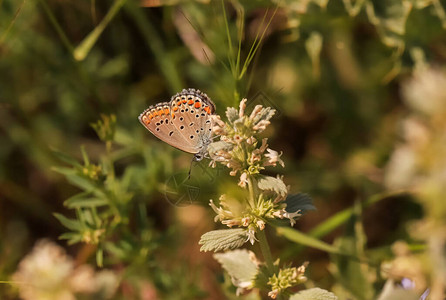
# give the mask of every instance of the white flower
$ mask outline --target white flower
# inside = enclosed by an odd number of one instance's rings
[[[263,165],[276,166],[277,162],[278,163],[283,167],[285,166],[283,161],[279,157],[283,154],[281,153],[279,154],[278,152],[269,148],[266,149],[268,153],[264,156],[268,158],[268,159],[267,163]]]
[[[386,186],[392,189],[404,188],[413,185],[416,177],[417,163],[417,156],[413,148],[406,145],[404,145],[397,148],[392,155],[386,168],[385,176],[384,181]]]
[[[283,209],[277,211],[273,213],[274,216],[279,218],[281,219],[288,218],[290,221],[291,226],[295,226],[293,225],[296,224],[295,218],[301,216],[301,212],[300,210],[291,213],[286,211],[285,208],[281,208]]]
[[[246,241],[248,241],[253,245],[255,241],[258,241],[255,236],[255,232],[254,228],[250,227],[249,229],[248,227],[247,235],[248,237]]]
[[[403,86],[403,94],[406,101],[412,108],[429,116],[437,116],[446,113],[446,73],[440,70],[431,68],[415,73],[414,77],[408,81]]]
[[[276,299],[278,294],[279,294],[279,290],[276,289],[271,291],[268,293],[268,296],[272,298],[272,299]]]
[[[240,187],[245,188],[247,183],[248,183],[247,176],[249,175],[245,172],[243,172],[240,177],[240,180],[238,184]]]
[[[217,207],[214,203],[212,199],[211,199],[209,204],[216,214],[217,214],[214,219],[214,222],[221,221],[224,225],[223,220],[224,220],[228,218],[232,218],[233,216],[232,212],[228,210],[226,210],[221,207]]]
[[[270,121],[266,120],[261,120],[261,121],[257,123],[257,124],[253,126],[253,129],[257,131],[262,131],[266,129],[266,128],[270,123]]]
[[[250,117],[248,118],[251,120],[255,119],[260,112],[261,112],[263,108],[262,105],[256,105],[252,112],[251,113]]]
[[[250,137],[245,141],[250,145],[252,145],[257,141],[254,136],[250,136],[252,137]]]
[[[244,113],[246,106],[247,99],[245,98],[241,100],[239,107],[239,116],[241,119],[244,115]]]
[[[221,119],[219,115],[211,115],[212,128],[212,132],[216,135],[223,135],[225,132],[225,124]]]
[[[25,300],[75,300],[77,293],[91,294],[96,292],[103,287],[98,276],[90,265],[81,265],[76,268],[73,259],[66,254],[63,248],[52,242],[47,240],[41,240],[36,243],[31,253],[26,256],[19,264],[18,269],[13,275],[13,280],[19,282],[19,293],[21,298]],[[116,287],[118,280],[114,276],[114,282]]]
[[[245,217],[243,218],[242,219],[242,225],[246,227],[247,226],[248,226],[250,222],[250,218],[249,217]]]

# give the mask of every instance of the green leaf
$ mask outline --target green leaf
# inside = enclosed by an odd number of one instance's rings
[[[218,261],[231,277],[233,282],[239,283],[239,285],[246,286],[252,285],[253,282],[258,272],[258,266],[252,258],[256,259],[254,253],[245,249],[236,249],[238,250],[229,251],[224,253],[220,253],[214,254],[214,258]]]
[[[314,238],[299,231],[291,228],[283,227],[277,227],[276,231],[278,235],[282,235],[286,238],[292,241],[303,245],[321,250],[329,253],[338,254],[339,252],[338,248],[319,240]]]
[[[68,207],[69,208],[77,208],[94,207],[103,206],[109,204],[108,200],[106,199],[102,199],[94,197],[88,196],[91,193],[81,193],[71,197],[64,202],[64,205]]]
[[[103,250],[101,247],[97,249],[96,254],[96,258],[97,266],[99,267],[103,267]]]
[[[347,253],[357,258],[356,260],[344,255],[338,255],[331,257],[334,264],[332,270],[337,281],[342,287],[348,291],[359,300],[375,299],[374,290],[372,285],[373,283],[368,279],[375,274],[373,274],[374,271],[370,269],[366,263],[361,263],[360,260],[366,260],[364,249],[366,242],[366,237],[362,227],[360,211],[361,208],[359,203],[356,203],[354,209],[354,213],[347,224],[345,235],[337,239],[334,244],[336,245],[341,253]]]
[[[80,231],[82,230],[82,226],[80,222],[76,220],[66,218],[66,217],[61,214],[57,213],[53,213],[53,214],[61,223],[63,225],[67,228],[74,231]]]
[[[70,183],[86,191],[91,191],[97,189],[96,185],[93,183],[88,179],[80,175],[78,175],[78,171],[74,169],[63,167],[52,167],[52,170],[61,174],[63,174]]]
[[[203,246],[199,250],[204,252],[211,251],[217,252],[218,251],[233,249],[237,248],[243,245],[247,240],[247,235],[245,229],[237,228],[239,229],[232,229],[216,230],[208,232],[203,235],[198,243]]]
[[[67,154],[62,152],[55,149],[52,149],[52,153],[60,160],[65,162],[74,167],[81,167],[81,165],[76,159],[71,156]]]
[[[56,172],[66,176],[68,175],[75,174],[77,171],[75,169],[64,167],[52,167],[51,169]]]
[[[285,184],[284,183],[281,179],[269,176],[261,175],[257,176],[258,186],[261,190],[267,190],[272,191],[283,197],[286,196],[287,192],[288,192]]]
[[[287,204],[286,209],[286,211],[292,213],[297,211],[301,211],[301,213],[304,213],[309,210],[316,210],[315,206],[313,205],[313,201],[311,197],[309,195],[302,193],[297,193],[299,194],[295,194],[287,196],[285,203]]]
[[[76,174],[69,174],[67,175],[66,176],[67,180],[72,184],[86,191],[92,191],[96,189],[97,189],[96,185],[88,179],[84,177],[80,176]]]
[[[94,29],[93,31],[89,33],[85,39],[77,46],[73,53],[74,58],[78,61],[82,61],[86,57],[109,23],[119,11],[126,1],[127,0],[115,0],[113,4],[107,13],[98,25]]]
[[[304,290],[296,294],[292,295],[289,299],[290,300],[337,300],[338,298],[336,295],[326,290],[319,288],[312,288],[310,289]]]
[[[68,240],[68,244],[71,245],[82,241],[82,235],[77,232],[67,232],[69,233],[65,233],[59,236],[59,239],[64,240]]]

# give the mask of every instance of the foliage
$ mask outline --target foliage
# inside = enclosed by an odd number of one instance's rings
[[[76,298],[81,299],[224,299],[254,299],[274,297],[286,299],[443,299],[446,288],[445,227],[445,91],[445,55],[446,3],[441,0],[373,0],[147,1],[110,1],[0,0],[0,261],[0,299]],[[217,137],[208,149],[211,160],[192,165],[192,178],[186,181],[191,157],[157,141],[136,120],[141,111],[189,86],[205,91],[217,105],[214,130]],[[230,228],[213,228],[213,219]],[[199,251],[225,251],[210,256]],[[31,289],[23,281],[45,289]]]

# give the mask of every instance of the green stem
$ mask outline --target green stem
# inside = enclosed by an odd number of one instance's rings
[[[258,230],[257,235],[262,253],[268,269],[271,274],[275,273],[274,272],[274,267],[273,260],[269,245],[267,240],[266,235],[264,230]]]
[[[40,0],[40,2],[51,23],[56,31],[65,47],[66,47],[71,54],[73,53],[74,49],[69,39],[68,38],[54,15],[46,2],[46,0]]]
[[[24,5],[26,0],[23,0],[23,1],[18,8],[15,13],[13,18],[10,23],[6,29],[0,37],[0,45],[2,45],[9,33],[18,17],[20,13],[20,12]],[[0,0],[0,9],[1,11],[2,2],[4,1]]]
[[[255,204],[256,200],[255,202],[254,185],[253,187],[254,183],[251,175],[246,176],[248,177],[248,181],[249,199],[249,203],[251,207],[251,208],[255,208],[256,205]]]
[[[76,60],[80,61],[84,60],[89,53],[92,48],[110,22],[120,10],[123,5],[125,4],[126,0],[115,0],[113,4],[101,22],[96,26],[92,32],[88,34],[86,38],[74,49],[73,55]]]

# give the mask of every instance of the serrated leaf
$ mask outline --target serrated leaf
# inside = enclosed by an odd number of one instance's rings
[[[285,203],[287,204],[286,209],[286,211],[292,213],[298,211],[302,213],[304,213],[309,210],[316,210],[316,208],[313,204],[313,201],[311,197],[307,194],[301,193],[297,193],[299,194],[295,194],[287,196]]]
[[[69,219],[63,215],[58,213],[53,213],[53,214],[61,223],[63,225],[67,228],[73,231],[80,231],[82,228],[82,226],[80,222],[76,220],[70,219]]]
[[[241,246],[247,241],[247,237],[246,230],[240,228],[238,229],[232,229],[216,230],[208,232],[202,235],[199,244],[203,246],[199,250],[205,252],[210,251],[214,251],[214,252],[226,250],[233,249],[237,248]]]
[[[283,197],[286,196],[287,192],[288,192],[286,186],[282,180],[281,179],[269,176],[262,175],[258,175],[257,177],[257,181],[258,187],[262,190],[267,190],[272,191]]]
[[[336,295],[326,290],[319,288],[312,288],[310,289],[304,290],[296,294],[292,295],[289,299],[290,300],[337,300],[338,298]]]
[[[255,279],[258,272],[258,267],[256,263],[250,257],[255,257],[254,253],[245,249],[238,249],[236,250],[230,251],[223,253],[214,254],[214,258],[218,261],[231,277],[233,282],[238,283],[237,286],[250,287]]]
[[[232,123],[238,119],[239,119],[239,115],[238,110],[232,107],[228,107],[226,111],[226,115],[229,122]]]

